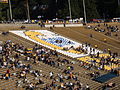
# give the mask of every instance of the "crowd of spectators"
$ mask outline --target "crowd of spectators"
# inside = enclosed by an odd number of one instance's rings
[[[90,90],[89,85],[87,85],[87,84],[83,86],[83,84],[79,81],[78,76],[75,75],[73,71],[74,69],[74,68],[71,64],[69,67],[69,63],[73,63],[65,59],[59,59],[60,55],[55,51],[50,50],[37,45],[34,46],[31,54],[26,52],[26,48],[21,44],[16,44],[12,42],[10,41],[12,40],[9,40],[2,45],[2,51],[0,61],[0,68],[7,68],[7,69],[6,73],[2,73],[0,77],[1,81],[3,79],[8,80],[13,78],[14,77],[18,78],[18,80],[16,84],[18,87],[24,84],[23,86],[28,89],[32,90],[37,87],[37,85],[41,84],[45,84],[45,85],[45,87],[43,87],[43,90],[52,90],[52,88],[67,89],[71,90],[75,89],[78,90],[81,88],[85,88],[83,89]],[[58,75],[54,75],[54,72],[50,71],[48,76],[42,74],[42,70],[35,70],[33,69],[31,64],[26,64],[23,62],[27,62],[29,61],[33,61],[32,65],[33,64],[39,64],[39,62],[41,62],[51,66],[52,67],[58,68],[62,70],[62,72],[58,73],[56,74]],[[34,83],[29,81],[27,76],[28,74],[33,75],[37,81],[35,82]],[[46,84],[45,83],[43,79],[42,81],[42,78],[46,78],[51,80],[52,81],[50,84]],[[13,70],[13,71],[17,70],[18,69],[20,70],[15,72],[17,73],[12,73],[9,71]],[[67,66],[68,67],[62,68],[62,67],[65,63]],[[24,57],[25,57],[24,60],[22,60],[20,59]],[[57,57],[57,59],[54,58],[52,57]],[[68,82],[65,81],[69,80],[68,81]],[[76,82],[73,82],[74,81]]]
[[[54,50],[47,49],[41,46],[37,45],[34,46],[32,50],[32,52],[27,52],[27,48],[22,45],[23,44],[18,44],[14,43],[10,40],[7,40],[2,46],[2,51],[0,59],[0,68],[7,68],[7,70],[6,72],[1,74],[0,77],[1,80],[7,80],[15,78],[18,78],[16,84],[17,87],[23,87],[30,90],[35,90],[33,89],[38,88],[39,85],[43,85],[43,90],[54,90],[55,88],[63,90],[79,90],[83,89],[86,90],[90,90],[91,86],[90,88],[89,83],[83,84],[80,80],[79,78],[80,76],[79,72],[75,72],[74,67],[76,63],[76,61],[71,61],[67,59],[63,58],[61,60],[61,56],[63,56],[59,54]],[[44,64],[57,69],[62,70],[58,73],[53,72],[55,71],[49,71],[47,75],[44,73],[42,73],[47,71],[39,70],[33,68],[33,65],[40,65],[40,63],[44,63]],[[111,56],[106,58],[102,57],[101,60],[101,65],[110,63],[110,62],[118,64],[119,62],[114,61],[110,61]],[[80,60],[78,65],[81,67],[83,67],[88,70],[92,70],[91,68],[95,67],[93,66],[95,65],[90,65],[85,63],[81,61]],[[86,75],[87,75],[93,78],[93,77],[97,77],[100,76],[100,72],[94,72],[93,70],[93,73],[86,73]],[[35,82],[30,81],[28,77],[29,74],[33,76],[34,76],[34,78]],[[52,82],[46,83],[42,78],[48,79]],[[117,54],[112,54],[113,58],[117,56]],[[11,73],[11,70],[16,71],[15,73]],[[100,58],[98,54],[97,58]],[[92,54],[91,57],[94,57]],[[25,63],[26,61],[27,63],[27,64]]]
[[[88,25],[87,27],[88,29],[92,29],[99,32],[106,32],[104,34],[108,36],[113,36],[113,35],[117,37],[118,37],[117,31],[118,33],[119,31],[119,27],[117,25],[115,26],[110,25],[106,23],[104,23],[104,25],[99,24],[94,26]],[[114,33],[116,34],[113,34]]]

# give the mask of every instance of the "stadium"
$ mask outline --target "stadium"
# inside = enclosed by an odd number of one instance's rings
[[[76,19],[72,19],[72,15],[70,10],[70,20],[62,19],[57,18],[52,20],[48,18],[46,20],[41,18],[37,20],[33,19],[32,21],[28,14],[28,19],[25,21],[19,21],[13,20],[13,18],[10,14],[10,21],[1,21],[0,26],[0,90],[120,90],[120,24],[118,18],[114,18],[106,22],[104,19],[94,19],[87,21],[86,13],[84,12],[84,18]],[[1,4],[10,2],[10,0],[1,0]],[[85,5],[83,10],[85,11]],[[85,3],[83,1],[83,6]],[[70,6],[70,2],[69,3]]]

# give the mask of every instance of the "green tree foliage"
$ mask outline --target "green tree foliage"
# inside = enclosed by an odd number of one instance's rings
[[[43,16],[42,19],[46,19],[61,18],[65,19],[68,15],[69,17],[69,11],[68,0],[28,0],[29,1],[30,11],[30,15],[31,19],[37,19],[38,16]],[[120,13],[120,6],[118,4],[118,0],[85,0],[86,12],[87,16],[87,20],[93,19],[96,18],[108,18],[119,17]],[[11,0],[12,8],[13,18],[15,19],[24,20],[22,19],[27,19],[27,13],[26,4],[26,0]],[[72,17],[73,18],[77,18],[84,17],[83,8],[83,0],[70,0],[71,5]],[[9,20],[9,6],[8,4],[0,3],[0,20]],[[57,1],[57,3],[55,2]]]
[[[84,14],[80,12],[84,10],[81,10],[84,8],[79,6],[82,6],[82,4],[81,0],[71,0],[71,4],[72,14],[72,18],[79,18],[83,16],[82,14]]]
[[[86,1],[85,5],[86,3],[86,9],[87,19],[89,20],[95,18],[100,18],[99,14],[96,7],[96,1],[94,0],[84,0]]]
[[[11,0],[12,8],[13,18],[16,19],[26,19],[26,10],[25,6],[26,8],[25,0]]]
[[[104,19],[108,18],[111,18],[116,17],[116,13],[119,11],[117,10],[118,4],[118,0],[96,0],[97,2],[97,9],[101,17],[102,18],[106,18]]]
[[[8,7],[8,6],[9,5],[0,3],[0,20],[7,20],[8,18],[6,17],[10,16],[6,13],[9,13],[8,10],[9,12]]]
[[[119,17],[120,17],[120,6],[119,4],[116,10],[116,16]]]

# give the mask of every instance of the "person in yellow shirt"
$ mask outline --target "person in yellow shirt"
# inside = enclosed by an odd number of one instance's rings
[[[106,43],[107,41],[107,39],[105,37],[103,41]]]
[[[98,47],[98,45],[95,45],[96,50]]]

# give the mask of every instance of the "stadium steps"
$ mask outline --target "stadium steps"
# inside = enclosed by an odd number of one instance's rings
[[[113,89],[117,90],[117,88],[120,87],[120,76],[119,76],[117,77],[116,77],[106,82],[107,83],[108,83],[112,82],[116,84],[116,86],[112,88],[111,89],[111,90],[115,90]],[[119,89],[120,89],[120,88],[119,88]]]
[[[42,69],[40,70],[43,70],[44,74],[48,75],[49,77],[49,72],[51,71],[55,73],[53,74],[57,74],[61,72],[57,70],[59,70],[60,69],[56,70],[56,68],[50,66],[41,62],[40,61],[40,66],[37,66],[33,65],[33,68],[38,70]],[[101,84],[96,83],[98,84],[97,86],[95,81],[92,85],[91,82],[93,82],[91,79],[89,83],[88,82],[89,79],[85,79],[85,76],[84,79],[82,79],[81,79],[83,83],[84,81],[84,84],[88,84],[87,83],[90,84],[91,89],[92,88],[99,87]],[[44,71],[45,69],[45,73]],[[81,78],[81,76],[79,77]],[[53,70],[53,68],[54,68],[54,69]],[[86,75],[86,77],[87,77],[87,76]],[[83,78],[83,77],[82,76],[82,78]],[[85,83],[85,81],[86,81],[86,82]]]
[[[43,73],[49,76],[49,72],[51,71],[54,72],[54,74],[58,74],[59,72],[57,69],[56,71],[56,67],[54,71],[53,71],[53,67],[52,67],[41,62],[40,68],[38,65],[38,67],[34,66],[32,67],[38,70],[42,69],[44,72],[43,67],[45,69],[45,73]],[[97,86],[95,81],[93,84],[90,83],[94,81],[90,80],[88,83],[88,79],[80,79],[83,84],[83,81],[85,85],[87,84],[91,84],[90,85],[91,88],[99,87],[101,85],[97,83],[98,84]],[[52,70],[50,70],[51,68]],[[81,78],[81,77],[80,76],[80,78]],[[83,77],[82,76],[82,78],[83,78]],[[86,82],[85,83],[85,81],[86,81]]]
[[[82,84],[83,82],[84,85],[88,84],[89,85],[91,90],[98,90],[96,88],[100,87],[102,85],[100,83],[90,80],[83,78],[79,77],[79,78]]]

